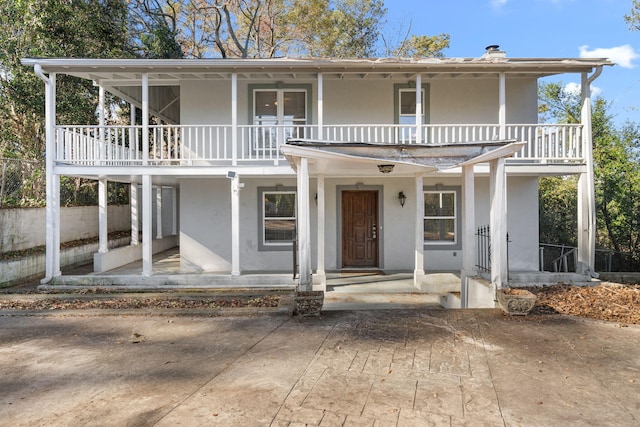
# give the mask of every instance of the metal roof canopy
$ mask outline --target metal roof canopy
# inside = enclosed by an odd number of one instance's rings
[[[281,146],[281,151],[295,171],[296,165],[295,158],[309,158],[309,175],[346,176],[377,176],[381,173],[391,176],[405,176],[421,173],[441,172],[461,166],[482,163],[500,158],[512,156],[527,143],[514,140],[481,141],[464,143],[432,144],[401,144],[341,143],[302,139],[291,139]],[[380,170],[380,165],[393,165],[390,171],[385,173]]]

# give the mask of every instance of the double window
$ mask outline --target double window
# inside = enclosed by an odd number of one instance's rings
[[[256,154],[272,156],[277,155],[278,146],[290,137],[297,138],[306,138],[306,125],[309,119],[309,89],[304,85],[288,87],[277,87],[277,85],[250,85],[252,112],[251,121],[254,125],[253,148]]]
[[[261,236],[260,249],[265,250],[277,250],[280,248],[285,249],[289,248],[296,235],[296,191],[288,189],[276,190],[266,189],[259,189],[259,193],[261,200]]]
[[[426,248],[435,249],[457,249],[461,248],[459,236],[460,225],[459,204],[460,190],[456,187],[449,187],[447,188],[435,188],[424,191],[424,240]]]

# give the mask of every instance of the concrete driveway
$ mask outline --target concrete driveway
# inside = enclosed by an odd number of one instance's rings
[[[632,426],[640,424],[640,328],[555,316],[509,318],[494,310],[475,311],[417,310],[328,311],[318,318],[274,316],[256,317],[173,317],[120,315],[98,316],[78,313],[62,316],[0,318],[0,424],[10,426],[176,426],[220,425],[227,426],[456,426],[461,425],[486,426]]]

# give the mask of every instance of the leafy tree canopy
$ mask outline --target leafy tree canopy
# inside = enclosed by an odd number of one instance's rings
[[[593,144],[597,218],[596,223],[597,242],[599,246],[630,254],[637,260],[640,256],[640,125],[628,122],[617,128],[610,113],[611,103],[597,96],[593,102],[592,111]],[[576,230],[575,190],[576,180],[570,177],[541,178],[540,185],[540,237],[542,242],[575,244],[575,238],[566,230]],[[558,123],[580,123],[581,97],[577,92],[568,90],[560,83],[543,83],[539,89],[541,121],[554,118]]]
[[[632,0],[632,7],[630,13],[624,16],[624,18],[629,27],[633,31],[640,31],[640,0]]]

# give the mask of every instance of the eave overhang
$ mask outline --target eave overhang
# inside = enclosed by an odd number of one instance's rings
[[[475,76],[501,72],[542,77],[556,74],[590,72],[596,67],[614,64],[607,59],[579,58],[427,58],[417,59],[389,58],[367,59],[320,59],[316,58],[302,59],[283,58],[267,59],[104,59],[72,58],[22,58],[23,65],[32,66],[39,64],[45,73],[61,73],[94,80],[100,82],[118,82],[120,86],[129,80],[139,81],[142,73],[148,73],[150,85],[163,85],[178,84],[179,80],[228,79],[233,72],[239,75],[239,79],[287,75],[296,76],[316,75],[321,72],[327,78],[365,78],[377,77],[388,78],[396,74],[411,75],[418,73],[426,73],[434,77],[445,75],[460,74]]]

